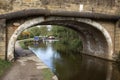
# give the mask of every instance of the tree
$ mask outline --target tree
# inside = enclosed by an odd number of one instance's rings
[[[28,31],[24,31],[21,33],[23,39],[24,38],[29,38],[30,37],[30,33]]]
[[[30,28],[26,31],[30,32],[30,37],[33,38],[35,36],[39,36],[41,34],[40,29],[39,27],[33,27],[31,28]]]
[[[45,26],[41,26],[39,29],[40,33],[41,31],[40,35],[42,36],[46,36],[48,33],[48,28]]]
[[[68,46],[72,46],[68,48],[73,49],[77,49],[78,51],[82,50],[83,44],[82,46],[82,42],[80,38],[78,33],[75,31],[71,29],[60,26],[53,26],[52,30],[51,30],[53,35],[56,37],[58,37],[60,39],[61,43],[65,45],[66,46],[67,45]]]
[[[24,31],[18,36],[18,40],[29,38],[30,38],[30,33],[28,31]]]

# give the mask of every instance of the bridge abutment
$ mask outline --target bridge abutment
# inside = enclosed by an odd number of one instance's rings
[[[0,58],[7,59],[6,54],[6,49],[7,51],[6,45],[7,47],[6,39],[7,41],[6,36],[6,26],[5,28],[6,24],[6,20],[4,19],[0,19]]]
[[[114,54],[115,58],[119,53],[120,55],[120,20],[118,20],[115,27],[115,40],[114,45],[115,43],[114,50]]]

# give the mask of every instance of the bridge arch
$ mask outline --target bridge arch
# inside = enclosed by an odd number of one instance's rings
[[[90,53],[89,55],[95,56],[107,59],[112,59],[113,49],[112,40],[109,34],[105,28],[98,23],[94,21],[87,19],[68,19],[52,18],[45,19],[42,17],[38,17],[40,18],[34,18],[36,19],[29,20],[24,23],[17,28],[11,37],[9,41],[7,53],[8,54],[7,56],[9,60],[12,60],[14,57],[14,53],[13,55],[14,51],[15,43],[17,39],[17,38],[23,30],[24,30],[32,26],[40,24],[41,25],[60,25],[76,30],[74,31],[78,31],[82,39],[83,43],[83,48],[84,46],[83,52],[86,53]],[[94,31],[96,32],[93,32]]]

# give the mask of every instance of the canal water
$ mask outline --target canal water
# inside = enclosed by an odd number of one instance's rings
[[[83,53],[79,53],[81,52],[74,49],[73,51],[70,47],[72,47],[64,44],[64,45],[59,42],[61,41],[53,41],[49,40],[51,41],[46,41],[42,43],[34,43],[33,45],[29,46],[29,49],[33,51],[37,56],[39,58],[56,74],[59,80],[120,80],[120,65],[114,64],[116,63],[111,62],[96,58],[84,55],[81,54]]]

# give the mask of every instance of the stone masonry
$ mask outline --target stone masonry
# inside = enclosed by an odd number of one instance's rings
[[[35,9],[44,9],[52,11],[58,10],[56,11],[72,11],[79,12],[96,13],[112,15],[120,15],[120,0],[0,0],[0,14],[4,14],[18,11],[22,10]],[[31,20],[33,18],[37,18],[35,17],[26,17],[26,19],[22,19],[10,20],[0,19],[0,51],[0,56],[5,56],[3,55],[7,54],[7,49],[8,43],[11,37],[16,30],[21,25],[25,22]],[[114,55],[112,56],[113,58],[116,52],[118,54],[120,50],[120,21],[115,21],[109,20],[111,21],[97,20],[91,19],[90,23],[93,24],[95,23],[93,22],[99,23],[96,25],[100,26],[100,25],[104,27],[102,28],[98,27],[104,35],[106,35],[107,34],[103,31],[106,30],[109,34],[108,33],[107,35],[110,35],[112,44],[107,44],[113,46],[108,49],[110,49],[114,49],[113,52],[110,50],[111,51],[110,53],[113,53],[114,52]],[[107,41],[109,42],[110,37]],[[88,21],[89,23],[89,19],[88,17]],[[33,23],[31,22],[30,22],[31,24]],[[94,34],[94,33],[95,32],[91,33]],[[108,36],[105,37],[108,38]],[[39,17],[41,16],[36,16]],[[23,27],[24,28],[27,26]],[[106,48],[108,47],[107,45]],[[10,17],[9,15],[8,17]],[[49,17],[51,17],[50,15]],[[97,17],[96,15],[95,17]],[[102,43],[102,40],[101,41]]]
[[[5,25],[6,27],[5,22],[5,20],[3,19],[1,20],[0,21],[0,57],[2,58],[6,58],[4,56],[6,52],[6,30]],[[3,55],[3,53],[4,53],[4,54]]]
[[[120,53],[120,20],[119,20],[116,25],[115,30],[115,50],[116,52],[114,53]]]
[[[2,14],[10,12],[19,11],[17,10],[32,9],[42,9],[57,10],[73,11],[93,12],[97,13],[112,14],[120,14],[120,0],[0,0],[0,13]]]
[[[116,51],[116,52],[120,51],[119,46],[118,49],[114,42],[118,42],[120,44],[119,40],[115,40],[116,35],[117,37],[116,33],[118,33],[120,31],[119,28],[116,28],[116,23],[111,21],[106,22],[104,21],[98,20],[94,22],[94,20],[87,20],[89,21],[85,20],[87,21],[82,21],[84,22],[92,24],[94,24],[94,26],[98,26],[99,30],[100,29],[102,33],[103,34],[107,36],[105,36],[107,38],[107,42],[110,42],[108,43],[107,44],[108,45],[112,46],[110,47],[109,48],[109,52],[111,56],[109,57],[113,58],[114,55],[116,55],[113,50],[115,47]],[[12,41],[11,46],[12,44],[16,39],[16,38],[21,31],[24,31],[22,30],[26,27],[27,28],[31,26],[27,26],[34,23],[33,21],[29,22],[31,21],[27,22],[27,20],[21,20],[18,22],[22,22],[23,23],[19,23],[17,22],[19,21],[15,22],[14,21],[9,23],[11,24],[7,26],[8,30],[8,39],[10,42],[10,38],[14,40]],[[101,48],[102,51],[101,52],[105,50],[105,48],[106,50],[108,46],[103,46],[101,45],[107,45],[106,44],[106,43],[104,44],[104,42],[102,38],[101,40],[102,36],[99,35],[102,35],[98,33],[97,33],[96,32],[98,32],[93,29],[90,33],[86,34],[87,33],[84,33],[87,38],[87,36],[88,34],[93,34],[93,35],[93,36],[89,35],[92,37],[93,37],[95,38],[102,47]],[[95,56],[100,57],[101,53],[99,51],[99,54],[97,53],[98,51],[96,51],[95,55],[92,56]],[[101,56],[101,58],[105,58],[106,55],[106,57],[108,56],[108,52],[105,53],[105,54]],[[87,42],[91,39],[92,42],[93,40],[90,38],[88,38]],[[16,24],[16,26],[13,24],[17,23],[19,24],[18,26]],[[105,34],[107,33],[103,30],[105,30],[109,33],[107,34]],[[26,24],[24,25],[23,21],[25,21]],[[39,19],[38,19],[34,21],[39,21]],[[117,32],[115,32],[115,29],[117,29]],[[21,28],[20,28],[19,25],[21,26],[23,27]],[[11,36],[13,36],[14,34],[14,37],[11,38]],[[87,45],[89,44],[85,43],[87,47]],[[102,26],[101,28],[99,27],[101,25]],[[96,36],[94,36],[94,35],[96,33],[96,34]],[[16,28],[19,27],[19,28],[20,29]],[[88,29],[90,30],[92,28]],[[108,37],[109,34],[110,37]],[[85,47],[86,49],[88,48],[86,47]],[[12,49],[13,48],[9,49],[12,50]],[[93,54],[92,52],[91,55]],[[88,31],[86,31],[88,32],[90,31]],[[100,37],[101,37],[100,39],[99,37]],[[92,45],[93,45],[92,43],[91,47]],[[91,49],[93,48],[89,48]],[[14,33],[15,32],[17,33]],[[14,39],[15,37],[15,40]],[[91,42],[90,43],[91,45]],[[97,50],[97,47],[96,48]]]

